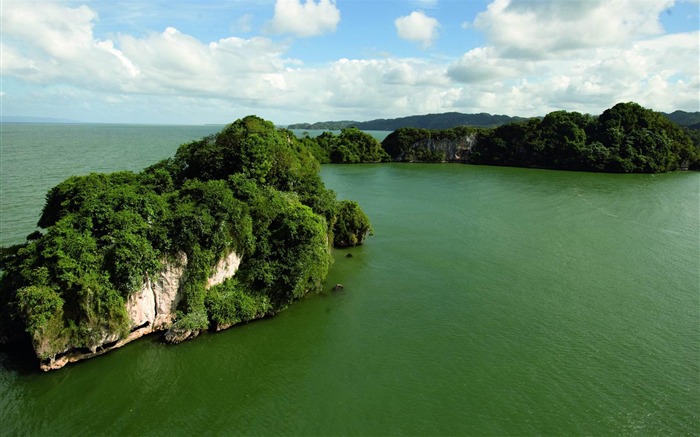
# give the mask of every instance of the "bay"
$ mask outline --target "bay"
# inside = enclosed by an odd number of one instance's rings
[[[362,247],[336,251],[324,294],[310,296],[277,316],[170,347],[152,335],[108,354],[46,374],[35,371],[31,360],[17,361],[18,355],[0,351],[0,434],[5,435],[547,435],[691,435],[700,433],[700,174],[686,172],[657,175],[612,175],[479,166],[430,164],[323,165],[322,179],[342,197],[357,200],[372,220],[376,234]],[[132,126],[121,133],[112,126],[65,126],[63,138],[48,128],[13,131],[2,127],[2,242],[18,242],[34,228],[46,189],[69,175],[94,171],[137,170],[173,154],[178,144],[217,131],[219,127]],[[335,283],[344,283],[344,291],[330,292]],[[179,137],[163,139],[180,128]]]

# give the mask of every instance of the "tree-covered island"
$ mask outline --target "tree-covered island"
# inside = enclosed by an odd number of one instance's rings
[[[395,130],[381,142],[355,127],[344,127],[338,135],[328,131],[314,138],[304,135],[301,140],[321,163],[435,162],[457,162],[475,164],[621,173],[654,173],[685,169],[700,170],[700,127],[696,125],[680,126],[669,119],[684,116],[693,122],[693,114],[662,114],[630,102],[618,104],[598,116],[564,111],[551,112],[544,117],[513,121],[494,127],[482,127],[462,125],[444,129],[430,129],[414,127],[402,127]]]
[[[545,117],[510,123],[487,129],[462,126],[443,130],[404,128],[398,129],[385,138],[382,145],[393,161],[410,162],[448,162],[571,170],[628,173],[656,173],[684,169],[700,169],[700,143],[697,135],[693,136],[660,113],[642,107],[635,103],[619,103],[596,117],[575,112],[558,111],[549,113]]]
[[[166,341],[178,342],[198,335],[207,329],[218,330],[243,322],[274,314],[311,291],[320,290],[331,264],[331,246],[358,246],[371,231],[370,221],[354,201],[337,201],[334,193],[325,188],[318,174],[319,164],[303,141],[296,138],[290,130],[276,129],[272,123],[251,115],[224,128],[220,133],[181,146],[173,157],[150,166],[139,173],[125,172],[70,177],[49,191],[38,224],[42,230],[28,236],[26,243],[3,249],[0,284],[0,338],[31,341],[44,371],[101,353],[151,332],[166,331]]]

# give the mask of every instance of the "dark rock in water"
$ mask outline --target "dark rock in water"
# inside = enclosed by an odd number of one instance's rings
[[[350,253],[349,253],[345,256],[348,258],[352,258],[354,256]]]
[[[333,289],[335,291],[341,290],[345,288],[344,287],[342,284],[336,284]]]
[[[198,330],[180,329],[173,327],[166,332],[164,337],[166,342],[173,344],[175,344],[194,338],[198,336],[200,332]]]

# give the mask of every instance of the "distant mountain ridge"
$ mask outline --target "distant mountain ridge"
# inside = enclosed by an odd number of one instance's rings
[[[288,129],[329,130],[339,130],[348,127],[356,127],[361,130],[379,130],[392,131],[404,127],[410,127],[430,129],[447,129],[458,126],[493,127],[512,122],[528,120],[524,117],[501,115],[494,115],[485,113],[469,114],[454,112],[435,114],[417,115],[391,119],[377,119],[363,122],[355,121],[331,121],[311,123],[298,123],[289,125]]]
[[[660,113],[670,120],[678,125],[683,127],[687,127],[691,129],[700,129],[700,112],[688,112],[680,110],[677,110],[671,113],[664,113],[662,112]]]
[[[289,129],[312,130],[339,130],[349,127],[356,127],[361,130],[374,130],[393,131],[403,127],[408,127],[428,129],[448,129],[460,126],[487,127],[496,127],[507,123],[527,120],[528,117],[497,115],[482,113],[469,114],[456,112],[420,115],[389,119],[377,119],[363,122],[347,120],[341,121],[329,121],[310,123],[299,123],[287,125]],[[671,113],[660,113],[678,125],[692,129],[700,129],[700,112],[689,112],[678,110]]]

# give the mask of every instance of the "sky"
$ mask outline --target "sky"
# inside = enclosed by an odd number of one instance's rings
[[[0,0],[0,110],[3,116],[50,117],[89,122],[165,124],[225,124],[252,113],[279,124],[333,120],[366,120],[432,113],[456,112],[540,116],[557,109],[597,114],[619,102],[633,101],[657,111],[700,111],[700,0],[153,0],[54,0]]]

